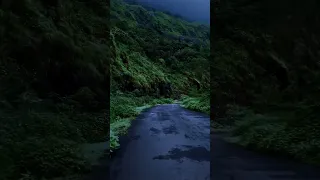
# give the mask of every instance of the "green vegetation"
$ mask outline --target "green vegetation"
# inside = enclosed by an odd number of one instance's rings
[[[261,0],[257,1],[235,0],[224,1],[218,6],[219,1],[213,1],[212,5],[216,7],[215,31],[214,35],[215,41],[212,45],[214,60],[212,64],[212,79],[211,98],[213,109],[212,114],[216,123],[225,126],[230,126],[233,134],[241,145],[267,152],[286,155],[305,161],[320,164],[320,145],[319,97],[319,55],[318,51],[319,45],[319,13],[316,1],[298,1],[294,3],[290,1],[271,1]]]
[[[209,93],[205,94],[206,93],[201,94],[203,93],[196,95],[192,95],[191,97],[186,95],[182,97],[182,103],[181,103],[183,107],[193,110],[201,112],[203,112],[209,115],[210,113],[210,98]]]
[[[120,147],[119,140],[118,136],[126,134],[128,129],[131,125],[131,121],[135,119],[137,115],[138,115],[144,110],[158,104],[166,104],[173,103],[173,99],[167,98],[154,99],[154,97],[148,96],[141,97],[137,97],[129,94],[111,94],[110,115],[110,152]]]
[[[105,141],[109,133],[107,119],[108,87],[105,86],[109,77],[106,68],[108,68],[108,55],[110,51],[107,43],[108,35],[108,7],[105,1],[96,0],[88,2],[80,1],[52,1],[34,0],[30,1],[20,0],[18,1],[2,1],[0,8],[0,37],[1,41],[0,50],[0,105],[1,109],[0,116],[0,130],[1,134],[0,141],[0,179],[33,179],[63,177],[89,170],[90,164],[81,152],[81,145],[85,143],[95,143]]]
[[[111,150],[119,147],[118,136],[125,134],[130,125],[132,120],[144,109],[159,104],[173,103],[173,99],[179,99],[182,94],[189,94],[193,88],[199,87],[199,90],[208,89],[209,85],[209,27],[198,24],[194,24],[158,11],[148,8],[148,10],[138,5],[130,5],[118,0],[111,1],[111,29],[112,49],[114,52],[111,59],[111,101],[110,118]]]
[[[209,88],[209,62],[209,27],[202,25],[194,24],[173,17],[161,12],[147,10],[140,6],[127,4],[117,0],[112,0],[110,9],[106,1],[98,0],[86,1],[78,0],[50,1],[38,0],[20,0],[16,1],[2,1],[0,7],[0,108],[0,168],[0,179],[50,179],[58,177],[67,178],[77,178],[82,173],[90,170],[90,165],[97,157],[105,154],[106,142],[110,137],[110,148],[119,146],[117,138],[126,131],[130,125],[130,121],[144,109],[156,104],[170,103],[175,99],[180,98],[180,94],[188,94],[190,89],[198,86],[204,89]],[[111,87],[107,87],[111,80]],[[86,154],[90,151],[96,153]],[[111,15],[107,12],[111,9]]]

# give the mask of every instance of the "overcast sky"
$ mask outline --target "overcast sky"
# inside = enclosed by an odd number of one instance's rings
[[[159,9],[161,9],[169,11],[174,14],[178,14],[191,20],[200,22],[208,24],[210,23],[210,0],[137,0],[137,1],[148,4],[154,8]]]

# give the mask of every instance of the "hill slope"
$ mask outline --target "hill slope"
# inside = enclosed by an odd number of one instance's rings
[[[107,42],[109,33],[108,12],[108,7],[105,1],[94,0],[89,2],[80,1],[44,1],[38,0],[30,1],[21,0],[17,1],[2,1],[0,8],[0,37],[1,41],[0,52],[0,118],[1,124],[0,129],[1,133],[0,142],[0,179],[17,179],[22,177],[31,178],[66,176],[73,173],[81,172],[87,169],[87,163],[80,153],[79,144],[90,142],[90,143],[103,141],[109,133],[107,127],[106,112],[109,97],[107,84],[109,63],[108,59],[110,52]]]
[[[141,106],[148,107],[153,104],[173,101],[169,99],[156,101],[153,99],[170,98],[180,99],[181,94],[187,94],[194,90],[201,92],[207,91],[209,84],[209,50],[210,46],[209,39],[210,34],[208,26],[199,24],[191,23],[179,18],[174,17],[159,11],[148,8],[148,10],[141,6],[128,4],[122,1],[115,0],[111,2],[111,29],[110,31],[112,44],[111,48],[114,53],[111,57],[111,112],[111,133],[118,135],[130,126],[130,120],[137,114],[136,107]]]
[[[301,160],[319,163],[319,113],[319,55],[318,51],[319,45],[319,27],[318,18],[319,14],[315,9],[320,6],[314,1],[285,1],[281,2],[260,0],[255,2],[244,0],[239,1],[230,0],[226,1],[215,1],[211,4],[216,7],[215,26],[215,42],[213,46],[214,63],[212,69],[212,76],[213,86],[211,94],[213,109],[212,113],[216,120],[225,125],[232,125],[234,136],[238,137],[241,143],[247,146],[274,153],[288,155]]]
[[[0,154],[0,179],[37,178],[43,177],[47,178],[64,177],[89,170],[88,162],[80,148],[82,144],[100,143],[109,138],[109,122],[116,122],[112,127],[122,131],[128,124],[118,120],[135,116],[142,108],[135,107],[172,101],[166,98],[178,97],[182,93],[187,93],[198,86],[203,89],[208,87],[209,78],[208,74],[209,40],[209,32],[208,27],[187,22],[156,11],[148,11],[140,6],[127,4],[118,0],[112,1],[111,7],[103,0],[94,0],[89,2],[80,0],[72,1],[50,1],[36,0],[30,1],[2,1],[0,8],[0,37],[1,41],[0,52],[0,119],[1,123]],[[108,85],[111,79],[111,95]],[[107,13],[111,9],[111,16]]]

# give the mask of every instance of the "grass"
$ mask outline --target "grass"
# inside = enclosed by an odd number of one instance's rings
[[[301,120],[300,118],[296,113],[299,109],[296,109],[296,112],[290,111],[283,111],[270,114],[259,114],[249,109],[235,106],[230,106],[227,116],[222,121],[229,121],[228,124],[233,123],[232,127],[230,131],[232,135],[230,139],[234,142],[243,146],[255,149],[262,152],[278,155],[288,156],[295,159],[306,162],[319,165],[320,159],[320,154],[318,150],[320,147],[320,141],[318,127],[314,125],[310,125],[306,124],[302,125],[298,125],[292,122]]]
[[[182,99],[181,105],[186,108],[189,109],[197,111],[207,113],[205,114],[210,114],[210,97],[206,95],[201,95],[201,94],[197,97],[183,96]]]
[[[225,139],[231,142],[269,154],[286,156],[305,162],[320,165],[320,154],[318,150],[320,147],[320,133],[319,131],[320,123],[316,123],[317,119],[316,113],[317,111],[317,107],[313,107],[314,111],[308,110],[313,108],[301,104],[295,105],[290,104],[288,105],[284,104],[267,110],[268,113],[262,113],[260,114],[249,108],[233,105],[228,105],[228,110],[225,116],[214,122],[210,123],[215,132],[227,132],[231,136]],[[210,114],[210,102],[208,97],[200,93],[191,92],[189,96],[183,95],[181,103],[183,107],[193,110]]]
[[[77,108],[83,107],[79,102],[71,98],[67,98],[59,103],[52,103],[51,101],[42,99],[37,101],[31,98],[30,100],[21,100],[19,104],[21,107],[18,109],[3,108],[0,112],[0,122],[2,126],[0,128],[1,135],[0,140],[0,179],[18,179],[22,177],[29,177],[29,179],[62,177],[74,174],[79,174],[90,171],[90,160],[82,152],[81,144],[104,142],[108,132],[106,130],[107,123],[105,119],[105,111],[99,112],[84,112]]]
[[[125,94],[114,94],[111,98],[111,108],[110,112],[111,116],[110,123],[110,152],[120,147],[119,140],[119,136],[126,134],[131,125],[131,121],[135,119],[137,115],[138,115],[144,110],[153,106],[160,104],[166,104],[173,103],[173,99],[167,98],[153,99],[153,97],[146,96],[144,97],[137,97],[133,95]]]

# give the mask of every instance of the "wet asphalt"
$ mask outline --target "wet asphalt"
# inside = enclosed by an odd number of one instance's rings
[[[120,139],[121,147],[114,155],[111,162],[102,161],[106,163],[96,168],[96,172],[94,177],[89,179],[105,180],[109,179],[114,180],[215,180],[320,180],[320,168],[313,166],[295,162],[287,159],[273,157],[259,153],[251,151],[237,145],[229,143],[224,140],[226,134],[212,132],[210,136],[210,117],[204,114],[190,111],[183,108],[176,104],[160,105],[152,108],[142,113],[133,123],[127,135]]]
[[[161,105],[154,107],[143,113],[134,121],[129,131],[129,135],[127,139],[123,139],[125,146],[118,151],[111,164],[110,169],[110,179],[113,180],[210,180],[210,118],[202,114],[189,111],[182,108],[177,104],[170,104],[168,105]]]

